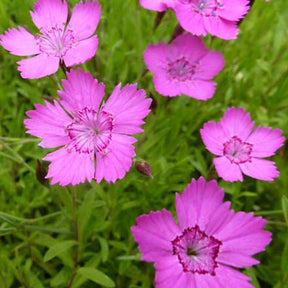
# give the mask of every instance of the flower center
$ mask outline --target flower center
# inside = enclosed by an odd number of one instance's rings
[[[189,80],[192,78],[195,73],[195,69],[196,69],[198,63],[195,62],[191,63],[184,57],[182,57],[173,62],[168,63],[168,74],[171,78],[172,79],[176,79],[180,81],[184,81]]]
[[[222,0],[179,0],[184,4],[188,4],[192,5],[192,7],[193,11],[200,14],[204,16],[217,16],[217,11],[218,9],[222,9],[224,7],[224,3],[223,5]]]
[[[73,31],[70,29],[64,30],[64,28],[58,27],[57,25],[50,28],[41,30],[42,34],[37,35],[37,43],[39,47],[39,49],[42,53],[46,53],[49,56],[53,56],[61,58],[63,58],[69,49],[71,49],[74,42],[74,40]]]
[[[68,151],[73,149],[80,153],[90,153],[101,152],[108,146],[110,142],[112,137],[113,121],[113,117],[111,114],[104,112],[97,112],[92,108],[88,108],[86,107],[81,110],[77,112],[77,116],[75,117],[73,122],[69,124],[66,128],[67,133],[71,140],[67,147]]]
[[[233,136],[229,141],[223,144],[224,148],[223,149],[223,154],[233,163],[234,163],[238,164],[247,162],[252,160],[251,159],[250,154],[251,154],[253,147],[253,145],[249,143],[245,142],[244,142],[236,136]]]
[[[183,268],[183,272],[188,272],[202,274],[206,274],[215,275],[215,270],[217,267],[217,263],[216,261],[219,251],[222,242],[218,240],[212,236],[208,236],[205,232],[201,231],[198,225],[197,225],[192,228],[185,229],[181,235],[176,237],[172,242],[173,252],[174,255],[177,255],[179,261]]]

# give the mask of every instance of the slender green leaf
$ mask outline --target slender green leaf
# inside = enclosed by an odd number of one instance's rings
[[[114,281],[110,279],[107,275],[97,269],[89,267],[82,267],[76,272],[78,273],[87,279],[106,287],[115,287],[115,285]]]
[[[123,256],[118,256],[117,259],[123,261],[129,261],[133,260],[140,261],[141,257],[141,255],[143,254],[139,253],[135,255],[129,255],[125,256],[127,255]]]
[[[56,244],[49,249],[44,256],[44,262],[46,262],[50,260],[64,252],[73,246],[77,244],[78,243],[74,240],[65,240],[67,241],[63,241]]]
[[[101,249],[101,251],[102,261],[105,262],[108,260],[109,252],[109,248],[107,240],[105,238],[99,237],[98,239],[100,243]]]
[[[87,236],[86,229],[88,225],[93,209],[95,195],[95,191],[92,189],[86,193],[83,201],[78,211],[78,218],[79,234],[80,240],[85,239],[85,236]]]
[[[252,267],[245,269],[246,270],[246,274],[250,277],[251,277],[252,281],[251,279],[251,285],[252,283],[253,287],[258,288],[260,288],[260,285],[257,279],[257,275],[256,270]]]
[[[284,215],[287,225],[288,225],[288,200],[286,196],[283,196],[282,199],[282,207]]]

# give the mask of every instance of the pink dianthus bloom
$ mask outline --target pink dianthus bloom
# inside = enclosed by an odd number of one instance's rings
[[[135,240],[139,245],[139,250],[143,253],[141,259],[146,261],[153,262],[156,270],[156,288],[247,288],[253,287],[249,282],[250,278],[233,268],[240,268],[249,267],[260,262],[251,256],[264,250],[271,240],[271,233],[263,230],[266,222],[262,217],[255,217],[253,213],[235,212],[229,209],[231,202],[223,202],[224,193],[223,189],[219,188],[215,180],[206,183],[203,177],[198,180],[193,179],[181,195],[176,193],[176,209],[178,224],[174,220],[172,214],[165,209],[140,216],[136,220],[137,225],[132,227],[132,232]]]
[[[258,127],[253,130],[254,124],[251,120],[250,114],[245,112],[244,108],[235,108],[233,107],[228,109],[218,123],[210,121],[204,124],[200,132],[203,141],[207,149],[218,157],[214,159],[214,164],[218,175],[226,181],[234,182],[238,180],[243,181],[242,173],[249,176],[260,180],[273,181],[279,174],[274,162],[260,158],[268,157],[274,155],[276,150],[282,146],[285,139],[282,135],[281,129],[273,129],[269,127]]]
[[[133,143],[137,141],[134,137],[127,136],[143,132],[140,126],[144,123],[143,118],[148,116],[151,99],[145,99],[145,90],[137,90],[137,84],[127,85],[121,90],[121,84],[117,85],[105,104],[100,105],[104,95],[105,86],[92,77],[91,73],[86,73],[79,68],[76,73],[73,69],[67,76],[67,80],[62,80],[64,91],[58,91],[60,101],[54,100],[54,105],[48,102],[44,105],[40,104],[35,105],[36,109],[26,112],[29,118],[23,121],[30,134],[42,138],[42,142],[39,145],[45,148],[63,147],[47,155],[44,160],[51,162],[46,178],[52,178],[52,184],[59,183],[63,186],[70,184],[75,185],[85,181],[87,179],[90,183],[93,178],[99,183],[103,178],[108,182],[114,182],[118,179],[122,179],[130,168],[132,164],[132,159],[135,155]]]
[[[34,56],[17,62],[22,77],[32,79],[40,78],[55,73],[58,69],[61,60],[68,67],[83,63],[91,58],[95,55],[98,45],[98,37],[94,34],[100,18],[101,9],[97,1],[87,1],[83,4],[82,2],[78,3],[74,8],[69,22],[66,26],[68,15],[68,7],[66,1],[58,0],[38,0],[34,7],[34,11],[30,12],[34,23],[41,32],[35,36],[22,27],[9,29],[5,34],[0,36],[2,46],[12,54],[19,56]]]
[[[190,34],[182,34],[175,39],[170,46],[167,44],[159,43],[155,45],[149,45],[144,52],[144,60],[148,68],[153,74],[153,82],[156,91],[162,95],[172,97],[183,94],[201,100],[206,100],[212,97],[215,91],[216,83],[210,80],[220,72],[224,65],[223,57],[222,53],[211,50],[208,50],[201,39]]]
[[[214,36],[227,40],[233,39],[237,38],[238,30],[237,22],[249,11],[249,0],[174,0],[175,4],[172,7],[181,26],[186,30],[195,35],[205,35],[209,33]]]

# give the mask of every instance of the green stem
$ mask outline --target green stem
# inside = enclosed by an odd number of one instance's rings
[[[60,66],[66,78],[68,76],[66,75],[68,71],[69,72],[71,69],[72,68],[67,67],[64,62],[62,59],[60,62]]]
[[[5,217],[11,220],[19,221],[20,223],[18,224],[32,223],[47,219],[57,216],[61,215],[62,213],[63,212],[59,211],[40,217],[39,217],[32,219],[22,218],[12,215],[9,214],[4,212],[0,212],[0,217]]]
[[[4,288],[8,287],[6,285],[6,280],[5,276],[2,275],[2,273],[0,273],[0,276],[2,280],[3,288]]]
[[[288,225],[284,222],[278,221],[274,221],[268,220],[267,223],[271,225],[280,226],[286,226]]]
[[[260,211],[254,212],[254,215],[257,216],[261,216],[276,215],[282,215],[283,213],[283,211],[281,210],[275,210],[273,211]]]
[[[5,143],[3,143],[3,147],[11,153],[11,155],[8,154],[3,152],[0,152],[0,156],[1,155],[14,161],[25,166],[27,169],[34,173],[35,173],[35,169],[34,169],[26,163],[22,157],[15,151]]]
[[[12,142],[27,143],[36,143],[40,141],[37,139],[24,138],[20,138],[6,137],[0,136],[0,141]]]
[[[23,229],[25,230],[32,231],[40,231],[44,232],[55,233],[70,234],[70,231],[65,229],[59,229],[51,227],[52,228],[48,227],[47,228],[45,227],[30,225],[23,225]]]
[[[277,81],[273,81],[275,82],[269,87],[268,88],[264,94],[265,95],[271,94],[269,93],[282,82],[282,80],[286,79],[286,78],[288,74],[288,69],[287,69],[278,77],[279,78],[275,80]]]
[[[55,75],[57,74],[54,74],[50,76],[50,78],[58,88],[59,89],[60,89],[61,91],[62,87],[57,76]],[[65,78],[66,76],[66,74],[63,70],[63,67],[62,70],[64,73]],[[50,98],[53,99],[53,98],[54,97]]]
[[[76,189],[73,188],[72,191],[73,210],[73,214],[74,232],[74,238],[77,244],[76,247],[74,260],[74,264],[73,271],[71,275],[70,279],[66,288],[70,288],[72,285],[76,275],[77,271],[79,254],[79,231],[77,217],[77,194]]]

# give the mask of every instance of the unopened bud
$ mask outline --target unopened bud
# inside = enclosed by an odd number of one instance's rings
[[[147,161],[143,160],[136,160],[135,165],[136,170],[142,174],[143,174],[149,177],[149,178],[153,178],[153,177],[150,166]]]
[[[49,186],[49,182],[48,179],[45,178],[47,174],[47,171],[44,165],[37,159],[36,176],[37,180],[43,185],[47,187]]]

